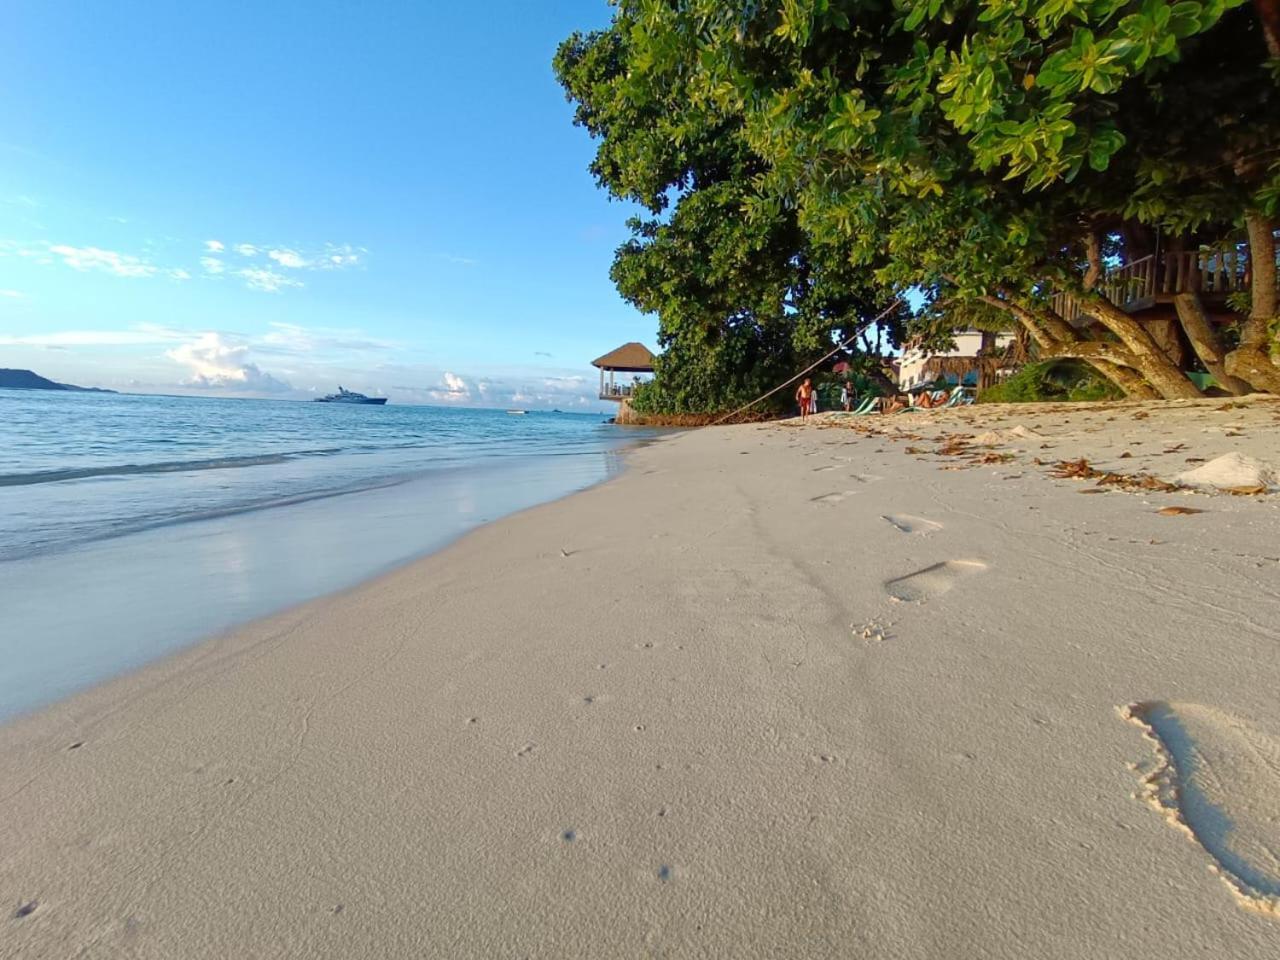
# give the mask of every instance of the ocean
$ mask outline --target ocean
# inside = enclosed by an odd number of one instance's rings
[[[518,416],[501,411],[413,406],[356,406],[283,401],[0,390],[0,700],[0,720],[31,709],[254,618],[354,584],[440,547],[479,524],[596,484],[618,468],[620,450],[643,435],[606,424],[606,416],[539,412]]]

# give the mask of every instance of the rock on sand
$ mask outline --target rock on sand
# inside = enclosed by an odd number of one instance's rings
[[[1278,484],[1277,471],[1272,465],[1236,452],[1232,452],[1218,457],[1192,470],[1179,474],[1176,478],[1177,482],[1187,486],[1218,489],[1264,487],[1271,489]]]

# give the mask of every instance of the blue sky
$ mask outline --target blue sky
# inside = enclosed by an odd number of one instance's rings
[[[589,360],[630,339],[654,345],[656,321],[621,302],[607,277],[629,211],[597,190],[586,168],[594,151],[553,78],[550,61],[558,42],[574,30],[605,26],[610,10],[604,0],[473,4],[288,2],[196,4],[9,0],[0,42],[0,270],[0,366],[28,367],[55,379],[131,390],[301,397],[341,384],[411,402],[599,408]]]

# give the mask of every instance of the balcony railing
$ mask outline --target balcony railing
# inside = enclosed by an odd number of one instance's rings
[[[598,398],[608,400],[619,400],[631,397],[634,391],[634,385],[630,384],[605,384],[601,390]]]
[[[1151,255],[1109,270],[1097,287],[1098,291],[1119,308],[1130,312],[1154,306],[1158,297],[1193,292],[1215,295],[1223,295],[1247,288],[1248,255],[1246,250],[1234,244],[1215,248],[1206,247],[1196,251],[1168,252],[1159,256]],[[1060,291],[1051,296],[1051,307],[1068,322],[1074,322],[1082,315],[1081,302],[1072,293]]]

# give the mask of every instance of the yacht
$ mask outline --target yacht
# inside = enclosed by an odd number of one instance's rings
[[[349,391],[339,385],[337,393],[315,398],[315,402],[337,403],[371,405],[385,405],[388,399],[384,397],[371,397],[357,392]]]

